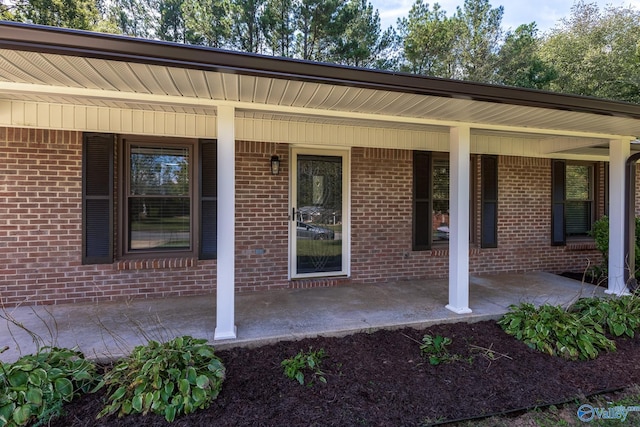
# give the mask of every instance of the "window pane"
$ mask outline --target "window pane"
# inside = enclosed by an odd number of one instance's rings
[[[566,188],[567,194],[566,196],[567,200],[591,200],[591,166],[585,165],[566,165]]]
[[[449,200],[450,167],[448,159],[433,159],[433,200]]]
[[[158,148],[139,146],[130,146],[130,182],[129,195],[176,195],[188,196],[189,192],[189,148]]]
[[[583,235],[587,235],[591,228],[592,220],[592,184],[593,168],[589,165],[578,165],[566,164],[566,203],[565,208],[566,230],[567,236]]]
[[[432,223],[432,242],[449,241],[449,196],[450,174],[450,167],[448,159],[433,159],[433,206]]]
[[[585,235],[591,230],[591,202],[567,201],[565,210],[566,220],[566,229],[567,235]]]
[[[449,241],[449,200],[433,200],[433,214],[432,218],[433,236],[433,242],[444,241]]]
[[[129,202],[129,250],[170,249],[190,249],[190,198],[177,197],[157,198],[148,198],[130,197]]]

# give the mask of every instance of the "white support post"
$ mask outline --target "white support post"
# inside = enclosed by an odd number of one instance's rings
[[[610,159],[609,176],[609,248],[608,271],[608,288],[605,292],[609,294],[622,295],[628,293],[627,287],[624,279],[625,267],[628,260],[625,259],[624,237],[625,229],[625,200],[626,162],[630,155],[630,140],[610,140],[609,155]]]
[[[450,129],[450,200],[449,213],[450,223],[449,256],[449,303],[446,308],[458,314],[472,313],[469,307],[469,228],[470,218],[469,214],[470,170],[470,127],[456,127]]]
[[[235,111],[234,107],[222,106],[217,108],[217,148],[218,152],[217,165],[218,198],[217,205],[217,288],[216,313],[216,326],[213,340],[234,339],[238,336],[235,324]]]

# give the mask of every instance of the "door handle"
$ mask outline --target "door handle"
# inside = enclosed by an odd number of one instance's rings
[[[292,210],[292,214],[291,219],[292,221],[296,221],[295,212],[295,207],[293,207]]]

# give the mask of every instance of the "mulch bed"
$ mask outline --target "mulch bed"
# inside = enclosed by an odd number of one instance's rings
[[[599,278],[583,272],[564,272],[559,275],[569,278],[588,284],[590,284],[607,288],[608,284],[608,281],[606,277],[601,277]]]
[[[208,409],[181,417],[171,424],[156,415],[94,418],[103,406],[104,393],[86,395],[65,407],[65,415],[52,421],[51,426],[241,426],[414,426],[554,403],[595,393],[640,383],[640,338],[616,338],[617,351],[603,354],[594,361],[569,361],[539,353],[504,333],[493,320],[473,324],[463,323],[437,325],[424,330],[407,329],[356,334],[342,338],[319,338],[285,342],[251,349],[238,348],[217,352],[228,370],[221,394]],[[328,383],[317,382],[311,386],[302,386],[284,376],[280,361],[310,349],[324,349],[327,355],[322,365]],[[421,355],[418,343],[426,333],[445,336],[454,340],[448,348],[450,353],[459,355],[463,360],[432,366]],[[489,348],[495,351],[495,358],[471,346]]]

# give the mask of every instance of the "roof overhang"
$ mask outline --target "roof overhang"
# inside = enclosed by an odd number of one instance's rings
[[[214,114],[218,106],[232,105],[242,114],[267,114],[284,119],[294,116],[304,120],[329,121],[371,121],[391,127],[412,127],[445,128],[455,126],[470,126],[474,132],[497,133],[506,132],[547,137],[572,137],[595,138],[597,146],[607,139],[633,139],[640,134],[640,105],[540,91],[317,63],[89,32],[0,21],[0,99],[20,99],[29,101],[154,109],[194,109],[204,114]]]

